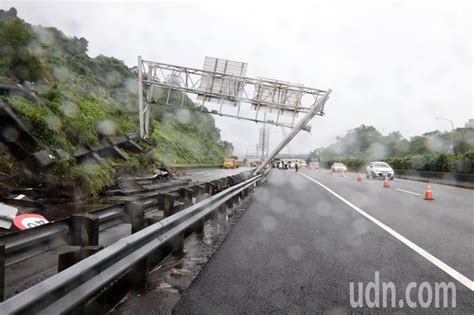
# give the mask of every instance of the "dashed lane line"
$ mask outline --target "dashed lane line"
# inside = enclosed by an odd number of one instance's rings
[[[403,243],[417,253],[430,262],[465,286],[472,291],[474,291],[474,282],[442,261],[431,254],[391,228],[347,200],[320,182],[304,174],[298,173],[311,181],[317,184],[332,194],[354,210],[369,220]]]
[[[421,194],[419,193],[413,192],[406,190],[397,188],[396,190],[402,192],[411,194],[419,196],[421,196]]]

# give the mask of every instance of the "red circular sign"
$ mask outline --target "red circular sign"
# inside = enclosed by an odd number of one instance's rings
[[[18,229],[23,230],[36,227],[38,227],[37,226],[49,223],[49,221],[41,215],[37,214],[23,214],[16,217],[15,218],[13,222]]]

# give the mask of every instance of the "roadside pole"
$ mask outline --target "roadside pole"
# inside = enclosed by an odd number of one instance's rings
[[[284,147],[297,135],[299,131],[309,123],[311,119],[315,116],[317,111],[322,109],[330,94],[332,90],[328,89],[326,93],[318,100],[316,102],[311,108],[292,130],[268,156],[260,165],[255,171],[254,174],[261,172],[265,167]]]
[[[143,84],[142,80],[143,76],[142,71],[142,57],[138,55],[138,84],[139,112],[140,132],[140,136],[141,138],[145,138],[145,127],[144,129],[145,124],[143,114]]]

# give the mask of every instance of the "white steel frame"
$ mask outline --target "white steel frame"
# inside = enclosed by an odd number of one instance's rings
[[[153,88],[157,87],[168,90],[166,104],[169,105],[170,91],[175,90],[183,92],[180,104],[170,104],[172,105],[183,106],[186,93],[197,95],[197,99],[201,102],[196,109],[201,111],[228,117],[292,128],[296,127],[295,120],[298,114],[324,115],[324,106],[328,91],[307,87],[298,84],[262,78],[253,78],[225,73],[192,68],[145,60],[138,56],[138,86],[139,106],[140,136],[145,139],[149,137],[150,116]],[[250,104],[255,111],[255,117],[246,117],[241,114],[242,103]],[[276,120],[269,120],[259,117],[260,112],[276,112]],[[209,111],[205,106],[206,101],[219,104],[219,110]],[[222,112],[222,106],[234,105],[236,113],[231,114]],[[281,121],[280,116],[289,114],[291,118],[291,123]],[[306,104],[302,102],[303,96],[311,96],[311,101]],[[309,131],[307,123],[299,128]],[[214,82],[218,82],[219,88],[214,87]],[[174,80],[169,80],[170,76]]]

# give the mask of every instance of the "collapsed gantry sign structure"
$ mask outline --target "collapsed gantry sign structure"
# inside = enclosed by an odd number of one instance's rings
[[[166,93],[166,105],[184,106],[185,94],[195,95],[197,104],[195,109],[213,114],[292,128],[293,129],[261,166],[272,159],[301,129],[309,130],[308,122],[316,115],[324,115],[324,106],[331,91],[305,87],[304,85],[263,78],[251,78],[246,76],[247,63],[209,57],[205,58],[203,69],[192,68],[145,60],[138,56],[138,83],[140,136],[145,139],[149,136],[151,105],[153,103],[154,87],[160,88],[160,93]],[[170,104],[170,96],[173,90],[182,92],[179,104]],[[299,114],[305,114],[299,121],[295,120]],[[215,110],[209,110],[207,106],[216,106]]]

